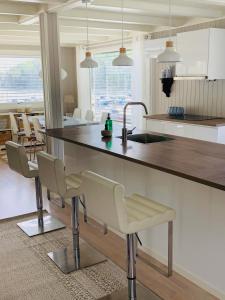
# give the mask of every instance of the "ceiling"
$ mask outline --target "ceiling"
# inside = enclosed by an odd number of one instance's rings
[[[85,44],[86,36],[86,21],[87,13],[85,9],[85,4],[80,0],[0,0],[0,44],[15,45],[39,45],[39,32],[38,17],[39,13],[44,11],[57,12],[59,16],[60,34],[61,45],[70,45]],[[124,21],[125,37],[130,37],[133,31],[148,33],[168,29],[170,24],[168,18],[168,6],[169,0],[124,0]],[[89,35],[91,43],[97,43],[115,40],[119,39],[121,35],[121,0],[92,0],[88,6],[89,26]],[[172,0],[172,11],[173,15],[172,26],[173,28],[224,17],[225,15],[225,0]]]

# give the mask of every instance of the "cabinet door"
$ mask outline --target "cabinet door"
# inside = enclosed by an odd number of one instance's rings
[[[174,122],[165,122],[165,133],[168,134],[174,135],[177,136],[184,136],[184,125],[180,123]]]
[[[148,120],[147,123],[147,130],[154,132],[163,133],[165,133],[165,123],[164,121],[156,120]]]
[[[212,142],[217,142],[217,136],[218,134],[217,127],[202,126],[194,125],[186,125],[185,128],[185,135],[183,136],[195,139],[207,141]]]
[[[208,76],[208,70],[209,48],[209,29],[204,29],[202,30],[194,31],[181,33],[177,34],[177,51],[181,56],[182,62],[176,64],[176,76]]]
[[[225,41],[225,30],[223,29],[211,28],[210,31],[209,55],[208,74],[208,79],[212,80],[217,79],[225,79],[225,61],[224,57]]]

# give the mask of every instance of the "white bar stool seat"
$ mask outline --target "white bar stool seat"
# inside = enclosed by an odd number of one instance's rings
[[[43,213],[43,203],[41,186],[39,176],[39,172],[38,165],[33,162],[29,161],[28,160],[25,148],[21,145],[10,141],[6,143],[6,148],[7,152],[8,162],[10,168],[26,178],[35,178],[36,198],[38,217],[34,219],[18,223],[17,225],[29,236],[33,236],[60,229],[65,227],[65,225],[57,219],[50,215],[44,216]]]
[[[137,253],[136,249],[137,233],[140,231],[145,230],[164,223],[168,223],[168,276],[172,275],[172,243],[173,221],[175,218],[176,214],[174,209],[158,203],[146,197],[136,194],[134,194],[128,197],[125,196],[125,189],[123,185],[90,171],[84,171],[82,174],[82,181],[80,190],[85,196],[88,213],[98,221],[109,226],[113,229],[123,234],[126,234],[127,242],[127,247],[128,265],[127,267],[128,289],[124,289],[102,298],[100,299],[103,300],[159,300],[160,298],[152,292],[140,285],[136,285],[136,259]]]
[[[133,194],[133,195],[129,197],[125,197],[125,203],[127,210],[128,222],[126,223],[126,227],[124,227],[124,231],[123,233],[127,234],[131,234],[137,232],[153,227],[160,224],[166,223],[172,220],[174,220],[176,215],[175,210],[149,199],[149,198],[137,194]]]
[[[47,254],[61,270],[65,274],[98,264],[106,260],[104,256],[99,253],[85,242],[80,243],[79,238],[79,203],[81,202],[85,209],[84,198],[82,203],[83,194],[80,191],[80,187],[82,182],[80,174],[73,174],[66,176],[65,169],[63,161],[53,156],[42,151],[37,153],[37,157],[41,183],[45,186],[52,192],[56,193],[64,199],[72,198],[72,231],[73,243],[70,247],[62,248],[49,253]],[[84,210],[84,215],[87,213]]]

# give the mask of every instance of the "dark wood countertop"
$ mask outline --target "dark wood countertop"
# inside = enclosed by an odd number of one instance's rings
[[[221,118],[206,120],[198,121],[200,120],[184,120],[172,118],[169,117],[168,114],[159,114],[155,115],[150,115],[144,116],[144,118],[154,120],[158,120],[176,122],[190,124],[207,126],[216,127],[225,126],[225,118]]]
[[[209,142],[174,136],[168,136],[175,139],[163,142],[148,144],[144,144],[128,141],[127,146],[123,146],[121,139],[116,137],[121,134],[121,128],[114,126],[114,136],[111,138],[102,138],[101,133],[102,125],[94,125],[90,126],[81,126],[59,129],[50,129],[46,131],[47,135],[62,140],[92,149],[139,164],[200,183],[209,186],[225,191],[225,145],[218,144]]]

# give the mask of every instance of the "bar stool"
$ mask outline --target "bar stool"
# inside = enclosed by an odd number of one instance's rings
[[[39,178],[39,174],[38,165],[32,162],[28,161],[28,160],[25,148],[21,145],[11,141],[7,141],[6,146],[9,167],[16,172],[23,176],[27,178],[35,178],[36,199],[37,207],[38,218],[37,218],[16,224],[29,236],[33,236],[60,229],[65,228],[64,224],[55,218],[50,215],[43,216],[43,203],[41,186]]]
[[[53,252],[48,253],[48,255],[61,270],[65,274],[100,263],[106,260],[104,256],[99,253],[85,242],[80,243],[79,238],[79,203],[81,202],[86,210],[86,206],[81,199],[82,195],[80,192],[81,178],[80,174],[71,174],[68,176],[65,175],[65,169],[63,161],[42,151],[37,153],[37,158],[39,167],[39,171],[41,183],[49,189],[49,190],[58,194],[65,199],[72,198],[72,231],[73,243],[72,247],[64,248],[59,249]],[[84,211],[84,215],[86,215],[86,211]]]
[[[136,235],[138,231],[144,230],[163,223],[168,223],[169,232],[168,241],[168,275],[172,275],[172,243],[173,221],[176,215],[175,210],[151,200],[138,194],[134,194],[129,197],[125,197],[125,190],[124,186],[120,184],[90,171],[86,171],[82,173],[81,192],[85,194],[87,209],[89,214],[97,220],[106,224],[112,228],[123,234],[126,234],[128,263],[127,269],[128,289],[124,289],[102,298],[102,300],[123,300],[127,299],[132,300],[140,299],[141,300],[160,299],[160,298],[147,289],[138,284],[136,287]]]

